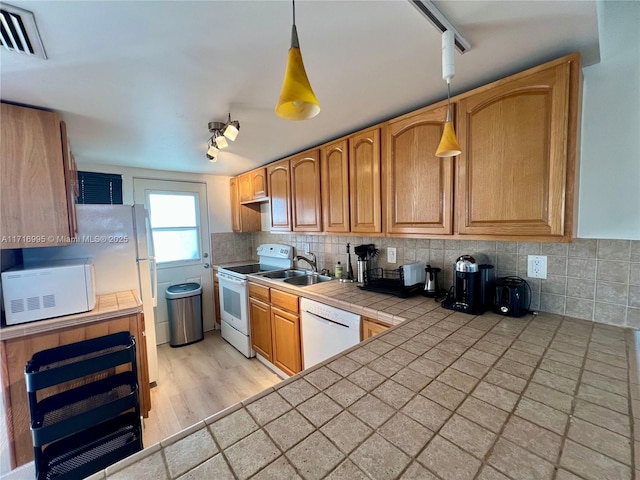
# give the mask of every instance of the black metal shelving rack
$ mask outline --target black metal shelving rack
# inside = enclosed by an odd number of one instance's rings
[[[37,480],[62,480],[82,478],[97,472],[143,448],[136,363],[135,338],[127,332],[122,332],[46,350],[34,354],[25,367],[25,374],[31,421],[31,427]],[[57,386],[64,389],[39,400],[39,392]],[[116,367],[129,364],[131,369],[116,373]]]

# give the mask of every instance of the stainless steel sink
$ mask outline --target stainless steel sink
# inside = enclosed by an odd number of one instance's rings
[[[267,278],[274,279],[286,279],[288,278],[309,275],[309,272],[302,270],[291,269],[287,270],[281,270],[271,271],[260,273],[260,276]]]
[[[297,276],[284,279],[284,282],[292,285],[299,286],[306,286],[328,281],[332,280],[332,277],[316,274],[307,274],[305,275]]]

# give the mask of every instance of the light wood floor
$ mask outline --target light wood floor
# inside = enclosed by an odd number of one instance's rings
[[[248,359],[222,339],[219,331],[207,332],[203,341],[190,345],[172,349],[167,343],[158,347],[159,375],[157,386],[151,388],[151,398],[152,408],[148,417],[144,422],[145,427],[143,436],[144,446],[150,446],[185,428],[190,426],[219,411],[259,392],[279,382],[279,378],[255,358]]]

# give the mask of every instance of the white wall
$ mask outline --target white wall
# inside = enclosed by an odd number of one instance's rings
[[[230,177],[169,171],[134,168],[97,164],[85,165],[79,159],[78,164],[78,170],[106,173],[121,174],[123,179],[123,204],[133,204],[133,178],[143,178],[198,182],[206,183],[207,189],[210,233],[231,232],[230,198],[229,181]]]
[[[640,1],[604,1],[598,3],[598,23],[600,35],[601,63],[584,68],[582,132],[578,227],[578,236],[582,238],[625,239],[640,240]]]

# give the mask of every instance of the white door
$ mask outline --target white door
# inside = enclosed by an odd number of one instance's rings
[[[143,203],[149,212],[158,272],[158,302],[156,310],[156,332],[158,345],[169,341],[168,313],[165,292],[169,286],[182,283],[195,282],[202,286],[202,308],[205,331],[215,329],[213,298],[213,279],[210,264],[210,240],[208,220],[208,205],[206,184],[203,183],[134,178],[134,203]]]

